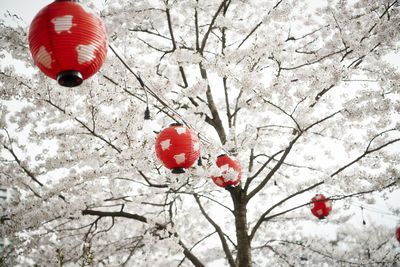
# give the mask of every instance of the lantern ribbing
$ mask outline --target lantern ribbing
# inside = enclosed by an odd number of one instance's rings
[[[106,57],[107,49],[107,31],[104,24],[98,15],[89,9],[81,5],[76,1],[60,0],[52,3],[42,9],[35,17],[30,25],[29,34],[29,45],[31,53],[35,63],[44,74],[53,79],[57,80],[60,85],[70,87],[80,85],[82,81],[94,75],[101,67]]]
[[[216,163],[217,167],[221,169],[221,175],[219,176],[213,176],[211,177],[214,183],[218,186],[228,189],[227,187],[229,187],[236,186],[239,182],[241,178],[241,169],[239,161],[235,160],[234,160],[225,154],[222,154],[217,157]]]
[[[312,203],[310,205],[312,214],[321,220],[328,216],[332,209],[332,202],[331,200],[327,200],[324,195],[320,194],[316,194],[311,200]]]
[[[157,157],[159,158],[166,168],[171,169],[172,173],[184,173],[187,168],[191,167],[198,158],[200,153],[200,142],[196,133],[188,128],[179,123],[174,123],[159,133],[156,140],[155,147]]]

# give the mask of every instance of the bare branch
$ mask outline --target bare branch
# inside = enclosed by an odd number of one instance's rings
[[[333,177],[360,160],[369,154],[377,151],[387,146],[397,142],[400,141],[400,138],[394,139],[388,142],[373,149],[370,149],[370,146],[373,140],[382,134],[389,131],[391,131],[394,129],[391,129],[378,134],[372,138],[367,146],[367,147],[363,154],[362,154],[358,157],[349,163],[342,167],[338,169],[338,170],[331,174],[331,177]]]
[[[333,117],[341,112],[342,111],[337,111],[333,113],[322,119],[317,121],[306,127],[303,131],[305,132],[312,128],[313,127]]]
[[[293,116],[293,114],[290,114],[277,105],[266,99],[263,99],[264,102],[269,104],[281,111],[281,112],[289,117],[295,124],[298,130],[301,131],[301,127],[300,126]]]
[[[217,232],[215,231],[207,235],[195,243],[189,250],[190,251],[191,251],[199,244]],[[182,264],[186,258],[186,256],[185,256],[178,265],[178,267],[182,265]]]
[[[247,39],[254,33],[263,22],[261,20],[250,32],[242,41],[238,46],[237,48],[240,48]],[[274,9],[275,9],[280,5],[283,0],[279,0],[273,8]],[[269,15],[271,12],[271,10],[270,10],[267,15]]]
[[[296,141],[300,138],[301,134],[300,132],[293,140],[292,140],[284,151],[283,154],[279,160],[267,175],[259,185],[248,194],[246,198],[246,202],[247,202],[259,192],[267,183],[281,166],[289,153],[291,150]]]
[[[170,33],[172,45],[173,45],[173,49],[172,49],[173,51],[176,50],[176,43],[173,30],[172,25],[171,17],[169,8],[166,8],[166,12],[165,10],[167,16],[168,28]]]
[[[184,255],[193,263],[195,267],[205,267],[205,265],[201,263],[201,262],[186,246],[180,239],[178,243],[184,250]]]
[[[379,189],[371,189],[373,190],[368,190],[354,193],[347,195],[339,195],[326,198],[325,200],[340,200],[348,198],[362,195],[367,194],[374,192],[379,191]],[[283,211],[264,218],[264,221],[267,221],[271,219],[282,215],[292,211],[300,208],[306,206],[310,205],[311,203],[320,201],[322,200],[317,200],[319,201],[313,201],[299,205],[297,206]],[[397,182],[393,182],[382,188],[387,188],[395,185],[396,183]],[[321,183],[324,183],[324,181],[321,181]]]
[[[159,188],[168,188],[168,185],[164,184],[155,184],[151,182],[150,181],[144,174],[142,171],[138,170],[139,174],[142,176],[149,186]]]
[[[89,215],[101,217],[120,217],[132,219],[142,222],[147,223],[147,219],[143,216],[135,214],[125,212],[119,211],[121,212],[108,212],[104,211],[88,210],[82,210],[82,215]]]
[[[161,33],[151,31],[146,29],[136,28],[131,28],[133,29],[129,29],[129,31],[136,32],[140,32],[145,33],[159,37],[167,40],[171,40],[171,39],[165,36],[160,34]]]
[[[247,39],[255,32],[262,23],[262,21],[260,21],[250,32],[242,41],[238,46],[237,48],[240,48]]]
[[[283,152],[284,152],[284,150],[280,150],[270,157],[259,169],[255,174],[250,177],[247,178],[244,188],[244,190],[246,193],[248,189],[250,185],[250,184],[254,178],[256,178],[265,168],[274,158],[276,156]],[[253,159],[255,158],[254,156]]]
[[[319,58],[315,60],[310,61],[305,63],[300,64],[300,65],[289,67],[280,67],[281,70],[293,70],[306,66],[312,65],[324,60],[324,59],[328,58],[337,54],[339,54],[346,51],[347,49],[347,48],[332,52]]]
[[[281,205],[288,200],[296,196],[311,190],[316,187],[317,187],[325,182],[323,181],[322,181],[304,189],[297,192],[283,199],[270,207],[267,211],[262,214],[253,228],[250,235],[250,239],[251,241],[254,237],[256,233],[256,232],[262,223],[263,222],[265,221],[265,218],[272,210]]]
[[[15,153],[15,151],[10,147],[12,146],[7,146],[7,145],[1,142],[1,144],[13,157],[15,161],[18,165],[25,173],[25,174],[29,177],[36,183],[40,186],[44,186],[43,185],[36,177],[27,167],[23,165],[21,161]],[[32,192],[34,192],[36,196],[40,197],[40,195],[39,195],[32,190]]]
[[[111,147],[119,153],[123,152],[122,151],[122,150],[117,147],[113,144],[112,144],[110,140],[105,139],[104,137],[98,134],[92,129],[88,126],[82,121],[76,117],[71,117],[77,122],[84,128],[92,135],[97,138],[101,140]],[[67,114],[66,110],[57,105],[51,101],[50,96],[49,99],[46,100],[46,99],[42,101],[46,102],[60,111],[65,114]]]
[[[89,215],[103,217],[121,217],[125,218],[132,219],[145,223],[147,223],[148,222],[146,217],[140,215],[119,211],[121,212],[109,212],[90,210],[83,210],[81,215]],[[199,259],[193,254],[191,252],[184,244],[180,239],[178,243],[184,250],[184,255],[197,267],[205,267],[205,265],[201,263]],[[158,228],[163,229],[165,229],[165,226],[160,224],[156,224]]]
[[[212,95],[210,86],[208,82],[208,79],[206,70],[202,67],[201,62],[199,65],[202,78],[207,81],[207,89],[206,93],[207,99],[207,103],[213,117],[208,122],[206,117],[206,122],[207,122],[214,127],[218,134],[222,144],[225,144],[226,140],[226,134],[216,106]]]
[[[230,251],[229,247],[225,238],[225,235],[219,225],[213,221],[211,217],[206,213],[200,201],[199,197],[195,194],[194,195],[195,199],[203,215],[215,229],[217,232],[219,237],[222,244],[223,249],[230,265],[232,267],[236,267],[236,264]]]
[[[214,25],[215,21],[222,9],[224,7],[227,0],[223,0],[220,5],[218,9],[214,15],[209,25],[208,29],[203,38],[201,44],[199,51],[201,55],[203,53],[206,45],[207,40],[212,29]]]

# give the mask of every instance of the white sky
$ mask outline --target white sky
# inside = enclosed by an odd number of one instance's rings
[[[24,21],[28,24],[30,24],[30,23],[39,10],[54,1],[50,0],[36,0],[32,1],[22,0],[1,0],[0,3],[0,16],[4,14],[7,10],[12,14],[16,14],[21,17],[22,17]]]

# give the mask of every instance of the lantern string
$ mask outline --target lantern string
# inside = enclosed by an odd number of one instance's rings
[[[141,75],[136,74],[130,67],[122,58],[111,45],[110,43],[109,46],[110,48],[117,57],[122,63],[134,76],[137,79],[145,94],[146,102],[145,119],[150,119],[150,112],[149,107],[148,96],[146,88],[144,83],[140,76]]]
[[[361,208],[361,212],[362,220],[363,225],[367,225],[366,224],[363,213],[363,206],[359,207]]]
[[[148,108],[148,103],[147,92],[148,92],[160,103],[170,111],[176,115],[188,128],[193,129],[195,128],[192,126],[187,122],[183,118],[176,110],[172,108],[163,100],[159,97],[159,94],[155,93],[150,87],[146,85],[141,77],[136,73],[131,68],[122,57],[118,54],[116,50],[111,43],[107,44],[114,54],[121,62],[127,69],[137,80],[143,89],[146,95],[146,100],[147,106]],[[150,111],[146,109],[145,114],[145,118],[147,114],[149,117],[150,115]],[[211,142],[203,138],[200,138],[207,143],[211,144]]]
[[[115,55],[128,70],[137,80],[143,89],[146,94],[146,98],[147,96],[147,92],[148,92],[157,100],[164,106],[177,116],[188,126],[189,126],[187,122],[183,119],[181,115],[172,108],[164,101],[154,92],[146,85],[141,77],[136,73],[133,70],[117,52],[114,47],[110,44],[108,45],[112,51]],[[147,103],[148,105],[148,99],[146,99]]]
[[[360,207],[362,211],[362,215],[363,215],[363,211],[364,209],[370,212],[387,216],[396,217],[392,219],[399,219],[400,217],[400,216],[396,215],[397,214],[392,213],[376,208],[372,207],[364,206],[360,203],[359,203],[352,201],[353,202],[348,204],[355,206]]]

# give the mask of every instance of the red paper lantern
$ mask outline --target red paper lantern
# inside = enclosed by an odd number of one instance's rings
[[[177,123],[176,124],[172,124],[167,128],[160,132],[156,139],[155,148],[157,157],[162,161],[165,167],[172,170],[172,173],[184,173],[186,169],[193,165],[194,162],[198,159],[200,152],[200,142],[196,133],[181,124]]]
[[[107,51],[107,31],[100,17],[89,9],[82,6],[74,1],[69,0],[57,0],[43,8],[36,16],[31,23],[29,33],[29,43],[30,49],[34,62],[45,75],[58,81],[59,85],[70,87],[76,86],[80,84],[99,70],[105,60]]]
[[[396,237],[399,243],[400,243],[400,226],[399,226],[396,231]]]
[[[230,157],[224,154],[221,155],[217,157],[216,165],[221,169],[221,176],[215,177],[213,176],[211,177],[216,185],[222,187],[230,186],[234,186],[238,184],[241,178],[241,171],[240,162],[236,160],[231,159]]]
[[[311,211],[314,216],[318,217],[318,219],[323,219],[327,216],[328,216],[332,209],[332,204],[331,200],[326,200],[325,196],[321,194],[317,194],[316,196],[311,199],[312,202],[314,202],[310,204],[311,208]]]

